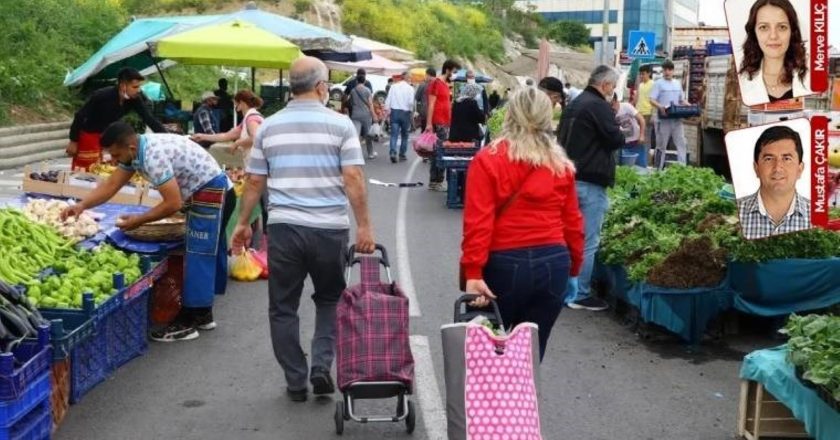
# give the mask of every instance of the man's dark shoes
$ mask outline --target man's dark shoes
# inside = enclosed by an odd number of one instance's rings
[[[391,154],[390,157],[390,161],[393,163],[397,163],[397,155],[395,154]]]
[[[313,393],[316,395],[320,395],[333,394],[335,391],[335,386],[328,370],[321,367],[313,367],[310,376],[310,382],[313,387]]]
[[[575,310],[602,311],[607,310],[609,307],[608,303],[598,298],[592,297],[587,297],[568,304],[568,307]]]
[[[289,398],[294,402],[305,402],[307,399],[308,392],[306,388],[299,390],[294,390],[287,388],[286,392]]]
[[[407,161],[407,157],[405,155],[401,155],[400,154],[399,159],[400,162]]]

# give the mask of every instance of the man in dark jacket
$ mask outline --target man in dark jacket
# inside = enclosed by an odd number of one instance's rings
[[[612,97],[619,79],[619,73],[611,67],[600,65],[592,72],[586,89],[575,99],[567,105],[562,115],[558,130],[558,141],[566,150],[576,167],[576,184],[581,213],[583,214],[585,225],[584,263],[578,279],[578,298],[569,304],[570,308],[597,311],[604,310],[608,307],[605,302],[590,295],[590,286],[595,254],[599,246],[600,238],[600,231],[608,205],[606,189],[614,184],[616,167],[615,152],[621,148],[625,142],[608,99]]]
[[[167,131],[163,125],[151,115],[144,102],[141,87],[145,79],[135,68],[126,67],[119,71],[116,85],[102,88],[93,92],[81,109],[76,112],[69,133],[70,140],[66,149],[66,153],[73,158],[71,166],[73,170],[80,168],[87,170],[93,165],[102,160],[102,153],[99,141],[101,134],[110,124],[119,120],[129,112],[133,111],[155,132],[162,133]]]

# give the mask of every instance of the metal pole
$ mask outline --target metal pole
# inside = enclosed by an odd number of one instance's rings
[[[251,67],[251,86],[252,92],[256,94],[257,93],[255,81],[255,68]]]
[[[603,21],[602,35],[602,39],[601,46],[602,44],[601,57],[601,64],[608,65],[607,59],[608,61],[607,49],[608,45],[609,25],[609,0],[604,0]]]
[[[174,100],[174,96],[168,83],[156,59],[153,54],[152,49],[152,43],[146,43],[149,48],[149,56],[151,60],[154,64],[158,73],[159,74],[164,85],[166,89],[170,99]]]
[[[671,45],[673,25],[673,0],[665,0],[665,26],[666,26],[664,39],[663,40],[663,52],[666,52],[668,57],[671,58]]]

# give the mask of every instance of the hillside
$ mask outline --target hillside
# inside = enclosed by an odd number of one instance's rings
[[[79,90],[66,88],[61,84],[66,74],[81,64],[127,24],[132,17],[224,13],[242,9],[248,1],[208,0],[40,0],[36,2],[20,2],[0,16],[0,26],[7,30],[7,43],[0,46],[0,126],[68,119],[83,100]],[[545,33],[544,24],[534,15],[512,9],[513,0],[489,0],[479,6],[436,0],[424,2],[409,2],[398,0],[278,0],[256,2],[262,10],[294,17],[322,27],[379,40],[412,50],[420,57],[438,66],[445,57],[455,57],[498,78],[498,88],[513,87],[518,81],[507,73],[522,74],[502,67],[517,59],[527,46],[534,47],[537,37]],[[220,73],[215,66],[176,66],[166,71],[166,77],[176,97],[187,101],[214,87]],[[260,70],[257,82],[276,80],[277,71]],[[154,75],[149,80],[161,81]]]

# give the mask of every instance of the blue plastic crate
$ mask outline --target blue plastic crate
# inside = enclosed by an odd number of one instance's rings
[[[49,343],[49,327],[44,326],[38,329],[38,339],[24,340],[9,353],[0,353],[0,401],[6,401],[15,400],[21,397],[32,383],[39,378],[45,372],[49,372],[51,364],[51,355]]]
[[[708,43],[706,47],[708,56],[728,55],[732,53],[732,47],[730,43]]]
[[[115,370],[134,358],[143,354],[148,350],[148,299],[151,289],[147,287],[133,297],[124,299],[122,307],[108,317],[105,323],[105,328],[107,333],[108,359],[111,368]],[[128,288],[126,294],[131,293]]]
[[[0,440],[49,440],[51,436],[52,426],[52,420],[51,405],[48,397],[44,402],[40,404],[27,414],[19,421],[8,427],[0,427]]]
[[[0,402],[0,427],[6,427],[11,426],[17,422],[39,404],[45,401],[49,401],[51,393],[51,370],[48,369],[26,387],[24,391],[17,399]]]
[[[466,175],[467,169],[447,169],[447,195],[446,204],[447,208],[453,209],[462,208],[464,205],[465,197]]]
[[[108,361],[107,350],[107,333],[105,326],[94,323],[93,331],[90,337],[74,347],[71,352],[70,403],[75,405],[88,392],[111,375],[113,371]]]

